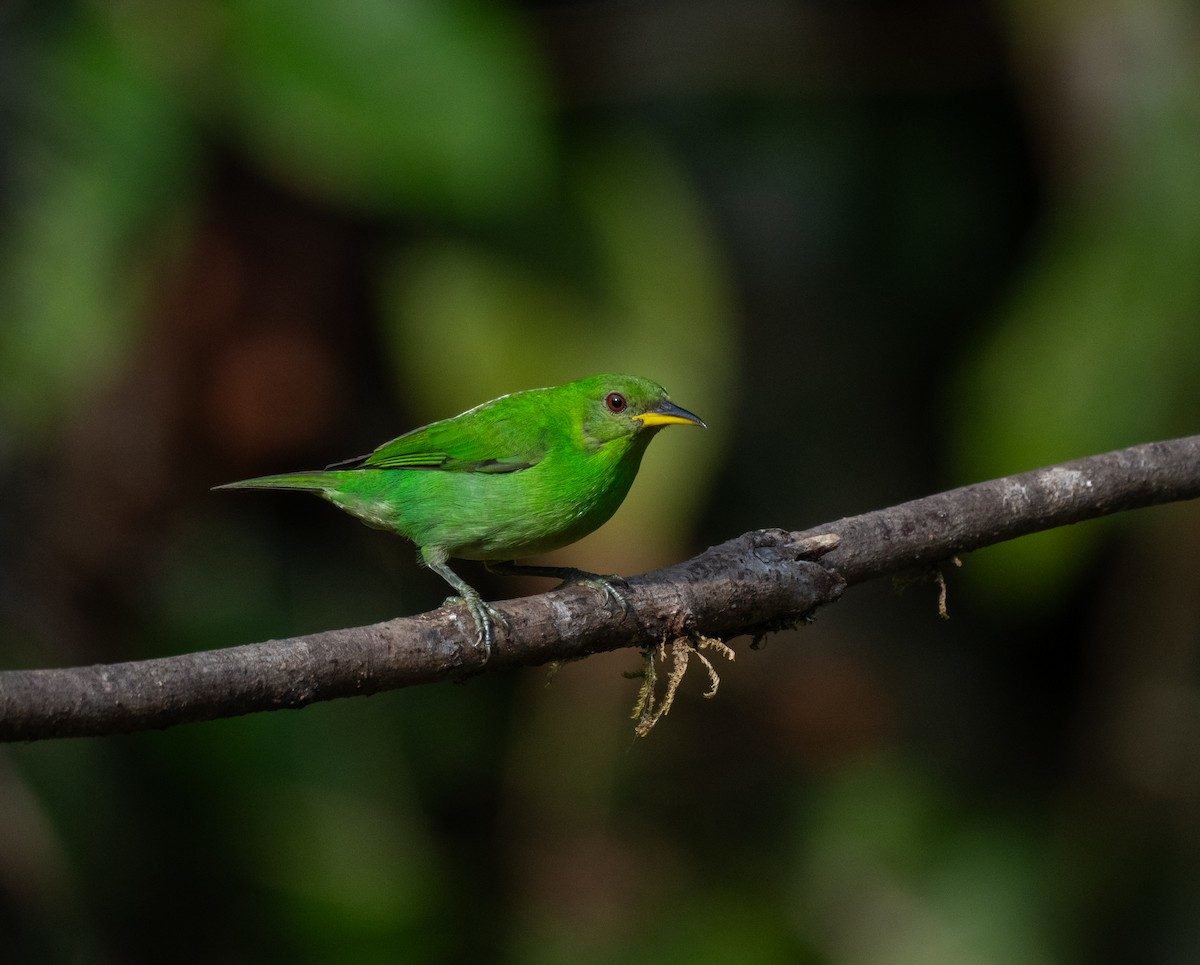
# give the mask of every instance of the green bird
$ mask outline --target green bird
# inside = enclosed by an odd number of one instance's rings
[[[493,619],[503,619],[446,564],[451,557],[483,561],[493,571],[552,577],[592,585],[626,606],[612,579],[572,568],[514,565],[513,560],[563,547],[594,531],[611,517],[627,495],[649,442],[661,428],[674,424],[706,426],[700,418],[672,403],[664,389],[653,381],[628,375],[600,375],[559,386],[515,392],[398,437],[367,454],[314,471],[267,476],[221,485],[215,489],[268,489],[312,491],[372,527],[399,534],[417,544],[421,561],[453,587],[471,615],[487,659],[494,640]]]

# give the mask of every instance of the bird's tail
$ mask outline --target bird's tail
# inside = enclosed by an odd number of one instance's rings
[[[229,483],[213,487],[214,490],[240,489],[252,489],[325,491],[337,487],[341,473],[316,471],[281,474],[253,478]]]

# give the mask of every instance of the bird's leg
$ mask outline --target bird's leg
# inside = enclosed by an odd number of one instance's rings
[[[424,558],[428,567],[448,582],[457,592],[457,597],[451,597],[446,600],[446,604],[462,603],[471,615],[477,631],[476,646],[482,644],[485,652],[485,664],[490,657],[495,635],[493,620],[498,622],[507,629],[508,625],[502,614],[488,605],[477,591],[454,573],[443,560]]]
[[[620,605],[627,615],[633,615],[633,609],[624,592],[629,589],[627,581],[619,575],[603,575],[593,573],[572,567],[564,567],[518,564],[513,561],[487,561],[484,566],[491,572],[504,575],[544,577],[562,580],[558,588],[570,585],[582,585],[601,593],[607,598]]]

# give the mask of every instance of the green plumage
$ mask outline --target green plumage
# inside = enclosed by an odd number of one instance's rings
[[[552,550],[578,540],[610,519],[628,492],[650,439],[666,424],[705,424],[697,417],[671,403],[665,391],[653,381],[630,376],[601,375],[560,386],[513,393],[396,438],[367,455],[317,471],[261,477],[227,484],[217,489],[287,489],[313,491],[371,526],[395,532],[418,545],[422,560],[454,586],[471,610],[482,642],[490,650],[492,631],[485,603],[444,564],[451,557],[503,562]],[[579,571],[546,571],[541,571],[578,579]]]

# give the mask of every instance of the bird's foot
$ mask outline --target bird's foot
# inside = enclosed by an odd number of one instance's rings
[[[477,593],[450,596],[444,602],[444,606],[464,606],[472,618],[476,631],[475,648],[483,647],[484,653],[484,663],[486,664],[490,658],[495,639],[495,627],[498,623],[506,633],[510,631],[509,623],[502,613],[489,605]]]
[[[580,585],[588,587],[604,595],[607,600],[619,605],[627,616],[635,616],[632,605],[625,594],[630,588],[626,579],[618,575],[600,575],[572,567],[546,566],[517,564],[511,561],[493,562],[484,564],[491,572],[515,576],[531,576],[560,579],[560,584],[556,589],[573,585]]]
[[[564,568],[557,574],[563,580],[556,589],[568,586],[576,585],[588,587],[600,593],[608,600],[620,606],[626,615],[633,616],[634,610],[626,594],[630,588],[626,579],[616,574],[605,575],[593,573],[574,568]]]

